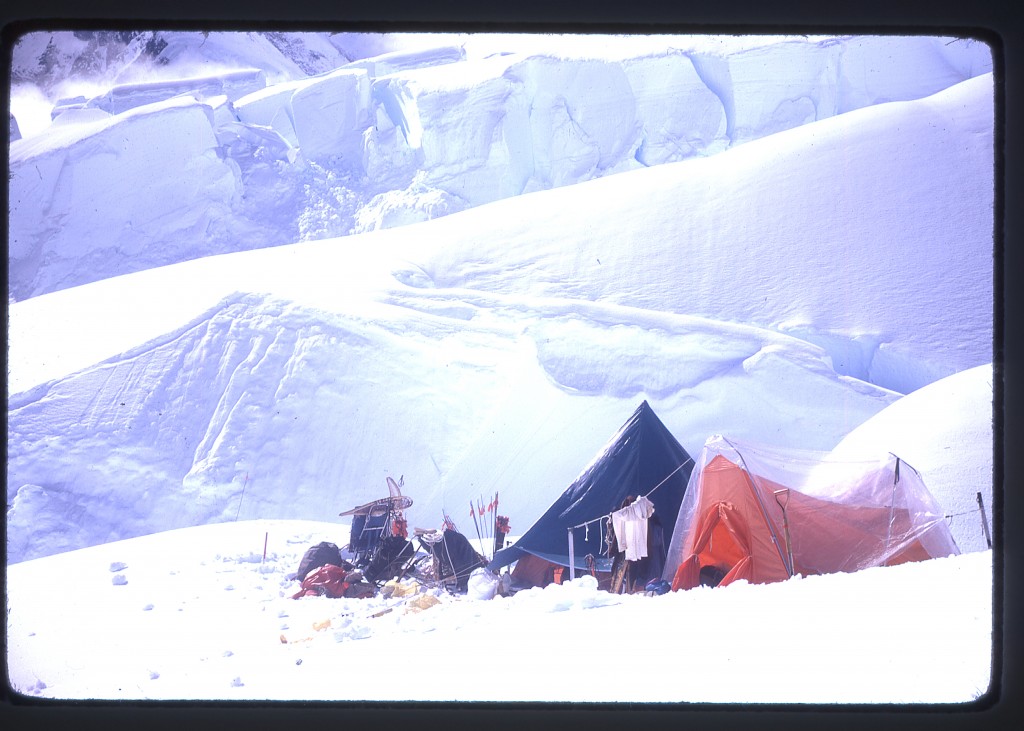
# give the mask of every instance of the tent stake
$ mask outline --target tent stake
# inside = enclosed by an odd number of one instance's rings
[[[981,492],[977,492],[976,497],[979,507],[982,525],[988,548],[992,548],[992,544],[989,529],[987,523],[987,517],[986,515]]]

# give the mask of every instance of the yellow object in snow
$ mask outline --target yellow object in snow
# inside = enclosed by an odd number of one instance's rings
[[[435,596],[429,595],[420,595],[408,602],[406,610],[406,613],[423,611],[424,610],[441,603]]]
[[[419,591],[419,585],[414,581],[402,582],[392,579],[385,583],[381,590],[381,594],[386,597],[407,597],[416,595]]]

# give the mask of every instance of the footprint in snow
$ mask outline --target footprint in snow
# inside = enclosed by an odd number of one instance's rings
[[[127,564],[123,562],[112,562],[109,567],[109,570],[112,574],[121,571],[127,568]]]
[[[122,574],[116,574],[112,579],[112,584],[116,586],[122,585],[126,585],[128,582],[127,578]]]

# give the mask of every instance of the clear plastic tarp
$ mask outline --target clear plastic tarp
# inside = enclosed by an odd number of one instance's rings
[[[916,469],[889,452],[858,461],[834,459],[829,453],[740,442],[717,435],[707,441],[690,476],[669,545],[664,576],[677,590],[705,583],[724,585],[743,578],[755,584],[783,580],[790,576],[846,572],[960,553],[941,511]]]

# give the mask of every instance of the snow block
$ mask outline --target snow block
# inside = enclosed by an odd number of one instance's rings
[[[292,120],[291,99],[294,92],[309,82],[303,81],[274,85],[247,95],[234,102],[234,107],[239,120],[245,123],[271,127],[280,134],[293,145],[299,145]]]
[[[678,161],[697,155],[712,154],[728,146],[726,110],[722,100],[703,80],[689,57],[680,53],[629,60],[622,65],[634,97],[637,117],[642,127],[641,143],[636,152],[636,160],[646,166]]]
[[[378,77],[409,70],[425,68],[464,61],[466,57],[464,49],[459,46],[442,46],[423,49],[403,50],[394,51],[368,58],[354,61],[346,65],[346,69],[364,69],[370,76]]]
[[[620,63],[601,60],[583,60],[568,64],[554,58],[536,57],[510,68],[508,76],[522,84],[529,99],[529,134],[533,144],[533,173],[541,188],[558,186],[595,177],[632,156],[640,141],[641,124],[637,118],[634,93]]]
[[[10,193],[9,296],[17,300],[103,278],[192,258],[198,254],[215,253],[217,221],[229,216],[237,184],[231,167],[219,158],[211,108],[192,100],[180,99],[149,106],[104,120],[62,127],[50,134],[13,142],[10,153]]]
[[[339,160],[342,167],[360,171],[364,168],[363,155],[363,134],[371,124],[370,107],[370,83],[368,74],[362,69],[342,69],[321,77],[316,82],[300,87],[291,97],[292,120],[298,145],[306,159],[333,158]]]
[[[232,101],[266,86],[266,74],[260,69],[244,69],[210,76],[118,85],[110,89],[107,93],[89,100],[87,107],[101,109],[111,114],[119,114],[128,110],[189,94],[198,100],[202,100],[223,95]]]

